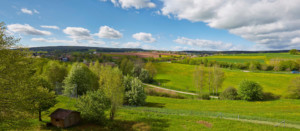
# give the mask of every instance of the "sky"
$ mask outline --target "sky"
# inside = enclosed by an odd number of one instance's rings
[[[21,39],[20,44],[26,47],[55,46],[83,46],[102,47],[125,48],[138,48],[160,50],[212,50],[216,51],[231,50],[265,50],[300,49],[300,0],[195,0],[1,0],[0,9],[0,22],[5,22],[7,29],[6,33]]]

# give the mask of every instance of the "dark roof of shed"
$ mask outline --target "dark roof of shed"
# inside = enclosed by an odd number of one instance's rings
[[[73,112],[79,113],[79,112],[71,110],[64,109],[60,108],[57,109],[52,113],[50,115],[51,118],[58,119],[64,119]]]

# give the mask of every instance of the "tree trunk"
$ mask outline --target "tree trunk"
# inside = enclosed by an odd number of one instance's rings
[[[39,121],[42,121],[41,114],[41,110],[39,110]]]
[[[116,111],[115,106],[112,106],[110,114],[110,120],[114,120],[115,111],[115,109]]]

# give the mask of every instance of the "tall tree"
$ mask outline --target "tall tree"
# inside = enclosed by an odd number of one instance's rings
[[[99,85],[100,83],[100,89],[104,91],[107,97],[110,99],[111,103],[110,115],[110,119],[113,120],[117,110],[123,103],[124,95],[124,87],[122,84],[122,80],[123,76],[121,71],[117,68],[114,68],[110,66],[104,66],[102,72],[100,76]]]
[[[130,73],[134,67],[134,63],[129,59],[127,58],[123,58],[120,64],[120,69],[123,73],[125,75],[131,74]]]
[[[147,62],[144,67],[147,71],[148,70],[151,77],[152,78],[154,78],[157,73],[157,71],[155,67],[152,62]]]
[[[61,64],[57,61],[49,61],[45,67],[44,68],[44,74],[48,80],[51,84],[54,90],[54,88],[59,88],[59,87],[67,75],[68,73],[67,68],[63,65]]]
[[[216,93],[218,93],[218,89],[222,88],[222,85],[225,79],[225,74],[219,66],[215,65],[213,68],[213,74],[214,78],[213,81],[213,85],[216,91]]]
[[[82,95],[86,93],[86,91],[92,90],[96,90],[98,87],[98,80],[96,75],[90,71],[88,67],[85,65],[81,63],[74,63],[68,75],[63,82],[65,84],[64,87],[64,93],[67,95],[75,96]]]
[[[24,97],[31,94],[27,89],[30,84],[30,78],[34,75],[33,60],[29,57],[29,53],[21,49],[17,50],[12,50],[9,48],[17,48],[16,44],[19,40],[6,34],[6,28],[3,22],[0,25],[0,95],[0,121],[9,119],[13,118],[17,118],[17,116],[22,116],[24,109],[21,105],[27,105],[21,103],[25,103],[28,101],[24,101]]]
[[[38,111],[39,121],[42,121],[42,119],[41,115],[42,111],[45,111],[52,107],[56,104],[56,96],[54,91],[50,91],[46,88],[39,86],[35,88],[32,88],[32,95],[25,100],[30,101],[30,110],[32,110],[34,112]]]
[[[202,65],[197,66],[199,67],[195,67],[194,78],[195,86],[198,90],[200,95],[201,94],[203,93],[203,89],[204,89],[207,83],[207,72],[205,71],[205,67]]]

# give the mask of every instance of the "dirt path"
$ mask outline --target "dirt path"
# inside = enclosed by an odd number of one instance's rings
[[[143,84],[151,87],[165,90],[174,92],[184,94],[196,96],[199,94],[193,93],[180,91],[169,89],[161,87],[154,85],[143,83]],[[210,96],[210,98],[218,99],[218,96]]]
[[[291,124],[282,122],[281,123],[277,122],[264,121],[256,120],[242,119],[232,118],[228,118],[224,117],[223,119],[238,121],[245,122],[260,124],[269,125],[283,127],[293,128],[300,129],[300,125],[295,124]]]
[[[198,94],[186,92],[174,90],[161,87],[149,84],[142,83],[145,85],[155,88],[166,90],[178,93],[190,95],[194,95],[194,96],[198,95]]]

